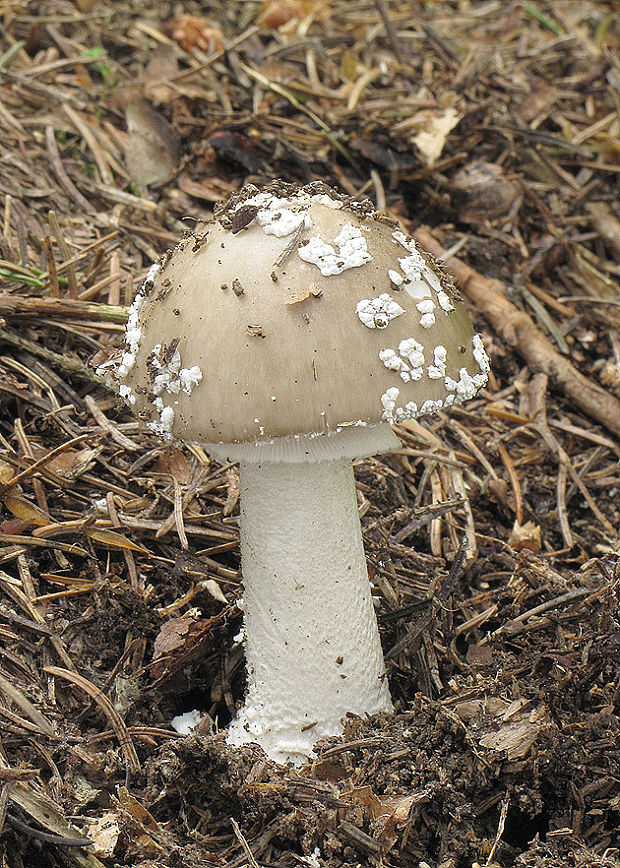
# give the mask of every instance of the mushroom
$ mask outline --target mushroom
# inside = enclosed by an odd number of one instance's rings
[[[244,592],[239,604],[244,613],[248,687],[245,703],[228,729],[228,743],[257,742],[272,759],[299,763],[311,756],[317,739],[342,733],[342,719],[348,712],[364,715],[392,710],[362,541],[351,459],[397,449],[399,445],[392,423],[435,412],[470,398],[487,382],[488,358],[455,288],[437,263],[393,222],[366,202],[353,201],[318,183],[301,187],[276,181],[261,189],[249,184],[216,210],[214,220],[184,239],[150,271],[130,311],[124,351],[114,373],[122,397],[166,440],[203,444],[216,459],[240,462],[240,532]]]

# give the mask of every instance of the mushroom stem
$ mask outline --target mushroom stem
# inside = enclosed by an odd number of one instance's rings
[[[342,733],[341,719],[348,711],[364,715],[392,709],[365,560],[351,460],[338,459],[303,463],[240,463],[241,507],[240,522],[248,683],[246,702],[229,728],[228,741],[233,745],[257,741],[269,756],[279,762],[302,762],[312,754],[312,747],[319,738]]]

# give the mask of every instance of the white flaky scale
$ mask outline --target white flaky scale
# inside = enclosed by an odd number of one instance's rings
[[[475,334],[472,339],[473,349],[473,356],[481,371],[487,375],[490,370],[490,361],[483,344],[482,336],[479,334]]]
[[[372,260],[372,256],[368,250],[367,243],[360,229],[350,223],[346,223],[333,241],[338,250],[318,236],[313,236],[304,244],[297,248],[297,253],[302,260],[316,266],[323,276],[337,275],[349,269],[359,267]]]
[[[442,289],[439,277],[418,249],[413,238],[400,231],[394,231],[392,235],[393,240],[408,251],[409,255],[405,257],[399,258],[399,265],[406,278],[404,287],[411,296],[417,298],[426,293],[429,287],[436,292],[438,305],[446,312],[455,310],[447,293]],[[429,327],[435,323],[427,316],[424,327]]]
[[[445,377],[446,373],[447,350],[444,346],[438,345],[434,350],[434,364],[428,366],[427,371],[429,378],[434,379],[441,379]]]
[[[423,346],[417,342],[414,338],[408,338],[402,340],[399,344],[398,351],[399,355],[391,348],[386,348],[379,351],[379,358],[388,369],[398,372],[403,382],[407,382],[421,379],[423,373],[424,359]]]
[[[135,405],[136,397],[132,390],[130,386],[126,385],[119,385],[119,395],[127,404],[131,405]]]
[[[405,313],[404,309],[387,293],[384,293],[373,299],[363,299],[357,303],[356,310],[359,320],[368,328],[373,329],[377,328],[382,329],[386,328],[391,320]]]
[[[266,234],[278,237],[284,237],[298,230],[301,225],[308,226],[312,224],[307,216],[296,213],[287,208],[283,208],[274,212],[273,210],[265,211],[259,211],[257,215],[258,222],[263,228]]]
[[[168,442],[170,442],[172,435],[172,428],[174,421],[174,408],[167,406],[163,406],[160,411],[159,419],[148,422],[147,427]],[[163,403],[159,397],[152,403],[159,402]]]
[[[181,386],[181,387],[186,394],[191,395],[193,388],[201,382],[203,377],[201,369],[198,365],[194,365],[189,368],[182,368],[179,372],[178,376]]]
[[[206,717],[206,713],[195,709],[173,717],[170,723],[172,728],[178,733],[182,735],[188,735],[199,726],[202,721]]]
[[[394,421],[395,415],[396,403],[400,394],[400,390],[395,387],[390,387],[381,397],[381,402],[383,409],[382,419],[391,423]]]
[[[379,357],[385,367],[398,373],[404,382],[408,382],[411,378],[410,373],[410,369],[406,362],[400,358],[394,349],[390,348],[385,348],[379,351]]]
[[[388,269],[388,276],[392,284],[398,287],[402,285],[404,281],[403,275],[392,269]]]
[[[271,196],[271,201],[265,202],[263,207],[259,207],[256,218],[266,234],[278,237],[284,237],[298,230],[302,224],[307,227],[313,224],[307,213],[293,210],[289,207],[291,201]],[[260,195],[244,202],[242,206],[260,205],[258,201]]]
[[[436,293],[439,306],[447,313],[456,310],[450,299],[447,293],[443,290],[439,289]]]
[[[423,263],[424,261],[422,256],[416,246],[414,239],[399,230],[392,232],[392,238],[413,256],[418,262]]]
[[[416,307],[422,315],[420,318],[419,324],[424,328],[429,328],[435,324],[435,316],[434,314],[435,304],[430,298],[426,298],[416,303]]]
[[[417,341],[412,337],[408,337],[400,341],[398,349],[401,356],[405,358],[411,367],[411,378],[415,380],[420,379],[422,373],[422,369],[425,363],[424,354],[424,346]]]
[[[161,264],[159,261],[152,264],[149,268],[142,284],[143,288],[149,283],[153,282],[161,270]]]
[[[333,210],[340,210],[343,206],[342,200],[335,199],[327,194],[316,194],[310,197],[311,203],[321,204]]]
[[[483,373],[471,375],[464,366],[459,370],[459,380],[457,381],[450,377],[446,377],[444,381],[446,389],[456,394],[455,401],[461,403],[474,397],[479,390],[485,385],[488,379],[487,375]]]
[[[429,415],[434,415],[440,412],[443,406],[443,402],[442,399],[433,400],[431,399],[427,399],[420,408],[419,413],[420,416]]]
[[[161,270],[160,262],[155,262],[150,266],[144,279],[134,299],[128,310],[128,316],[125,331],[125,344],[120,359],[111,359],[97,367],[97,373],[110,383],[110,374],[113,374],[115,381],[124,380],[134,366],[142,335],[142,329],[140,323],[141,312],[152,283]],[[127,404],[134,405],[136,401],[135,395],[129,386],[119,386],[119,395]]]
[[[232,210],[233,214],[243,208],[257,207],[256,219],[266,234],[278,237],[284,237],[298,230],[301,225],[309,226],[312,222],[306,213],[309,203],[301,206],[298,202],[295,208],[291,199],[279,197],[271,194],[262,192],[242,201]]]
[[[425,262],[422,256],[416,247],[415,242],[412,238],[408,238],[402,231],[396,231],[392,233],[392,238],[408,251],[409,255],[406,257],[399,258],[399,264],[408,282],[417,282],[421,279],[422,271],[425,266]]]
[[[403,407],[396,407],[400,391],[394,387],[387,390],[381,397],[381,404],[383,408],[383,417],[386,421],[397,422],[407,418],[415,418],[426,415],[435,415],[454,404],[461,404],[474,397],[487,382],[490,363],[482,342],[481,335],[475,334],[472,339],[474,358],[482,373],[470,374],[465,367],[460,368],[458,380],[446,375],[447,363],[447,349],[442,345],[437,345],[433,352],[434,364],[427,367],[428,378],[432,380],[443,379],[447,394],[444,398],[426,399],[419,409],[414,402],[409,402]],[[400,356],[393,350],[388,348],[380,351],[379,356],[386,367],[399,373],[404,382],[420,378],[413,375],[413,370],[405,364],[402,357],[424,364],[423,347],[411,338],[400,342],[399,347]],[[423,368],[416,369],[421,373]]]
[[[165,391],[169,394],[177,394],[182,390],[190,396],[194,386],[201,382],[203,376],[200,367],[195,365],[190,368],[182,368],[180,350],[176,349],[169,361],[164,361],[160,356],[162,348],[161,344],[155,344],[149,359],[150,366],[157,371],[153,381],[152,390],[154,395],[158,395]]]
[[[120,362],[115,371],[117,379],[124,379],[134,365],[142,334],[142,330],[139,322],[141,309],[144,302],[144,295],[139,291],[128,311],[128,318],[125,333],[125,350],[122,355]],[[148,273],[150,274],[155,266],[152,266]]]

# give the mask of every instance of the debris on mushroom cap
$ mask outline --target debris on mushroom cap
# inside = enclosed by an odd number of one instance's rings
[[[480,336],[475,335],[460,296],[439,264],[393,222],[366,201],[360,203],[317,183],[302,187],[277,181],[261,189],[249,184],[216,209],[213,221],[183,238],[174,251],[151,268],[129,312],[124,349],[109,377],[118,385],[121,397],[163,437],[196,442],[251,442],[293,435],[325,435],[352,425],[371,425],[432,413],[469,399],[485,384],[490,366]]]

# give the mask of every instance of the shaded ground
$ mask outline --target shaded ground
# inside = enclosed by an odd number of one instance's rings
[[[620,651],[618,538],[620,398],[620,225],[617,214],[619,68],[613,55],[619,38],[610,3],[390,2],[387,30],[380,3],[254,3],[44,2],[0,3],[0,192],[3,202],[0,267],[0,848],[4,866],[330,866],[613,868],[620,864]],[[365,540],[396,711],[394,717],[348,721],[344,737],[319,745],[317,762],[299,772],[273,766],[256,748],[228,749],[219,734],[244,694],[243,651],[233,640],[240,628],[235,469],[214,464],[203,450],[165,447],[121,410],[88,365],[119,346],[127,304],[150,265],[196,217],[242,183],[277,177],[306,182],[316,177],[371,199],[448,253],[493,360],[493,377],[482,397],[442,418],[400,426],[402,452],[355,466]],[[169,727],[174,714],[193,708],[207,713],[197,735],[181,738]]]

